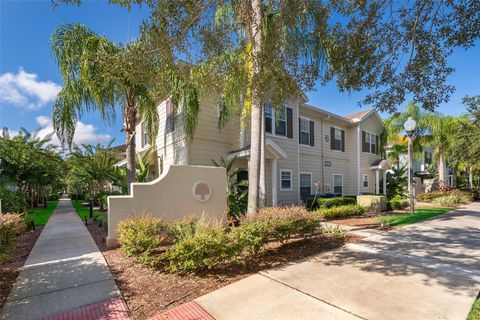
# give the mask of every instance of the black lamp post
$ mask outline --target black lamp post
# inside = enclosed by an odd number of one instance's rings
[[[413,187],[414,189],[413,182],[413,149],[414,131],[416,127],[416,121],[410,117],[409,117],[404,124],[404,128],[407,133],[408,139],[408,189],[410,197],[410,213],[414,214],[414,192]]]

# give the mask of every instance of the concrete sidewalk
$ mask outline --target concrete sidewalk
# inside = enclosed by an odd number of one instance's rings
[[[424,222],[409,226],[397,231],[384,232],[334,251],[324,253],[301,262],[262,272],[194,300],[218,320],[243,319],[377,319],[381,320],[392,319],[418,320],[439,319],[464,320],[480,288],[480,203],[474,203],[463,209],[456,210]]]
[[[28,258],[16,282],[0,315],[0,319],[37,319],[85,306],[120,298],[120,294],[104,258],[86,228],[68,199],[61,199],[56,210],[43,230]]]

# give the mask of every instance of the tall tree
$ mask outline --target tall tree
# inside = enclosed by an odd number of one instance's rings
[[[55,101],[53,113],[54,125],[57,134],[64,145],[71,146],[77,121],[85,111],[98,111],[104,120],[110,121],[115,118],[117,105],[120,109],[126,138],[127,178],[127,185],[135,181],[135,146],[134,138],[137,122],[141,119],[146,122],[150,141],[154,142],[158,127],[157,101],[164,99],[171,95],[175,101],[182,104],[187,119],[185,129],[192,130],[189,124],[194,126],[198,109],[198,100],[195,90],[186,84],[181,75],[177,72],[168,55],[151,55],[146,37],[126,45],[116,44],[103,37],[96,34],[88,28],[79,24],[63,24],[55,30],[51,38],[52,52],[62,74],[63,80],[63,87]]]

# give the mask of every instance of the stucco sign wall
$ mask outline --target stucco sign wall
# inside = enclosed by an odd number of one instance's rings
[[[170,166],[165,174],[153,181],[146,183],[132,183],[132,195],[122,196],[108,196],[108,230],[107,244],[110,245],[116,242],[117,236],[117,227],[119,222],[127,217],[145,214],[149,215],[158,216],[168,221],[178,220],[186,216],[198,215],[204,215],[221,219],[226,218],[226,200],[227,196],[226,173],[224,168],[200,166]]]

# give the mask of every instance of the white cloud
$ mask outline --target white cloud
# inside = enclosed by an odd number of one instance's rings
[[[53,102],[61,88],[59,85],[51,81],[41,81],[36,74],[27,72],[22,68],[20,68],[17,74],[9,73],[10,72],[0,74],[0,102],[6,102],[14,105],[31,109],[37,109],[42,107],[48,103]]]
[[[77,144],[94,144],[98,143],[109,142],[112,138],[110,135],[106,134],[97,133],[97,129],[94,125],[90,124],[85,124],[80,121],[77,121],[76,126],[73,142]],[[42,138],[51,133],[54,132],[53,123],[52,119],[46,116],[40,116],[36,117],[37,124],[41,127],[38,135]],[[56,145],[60,145],[60,141],[55,133],[52,138],[52,144]]]

